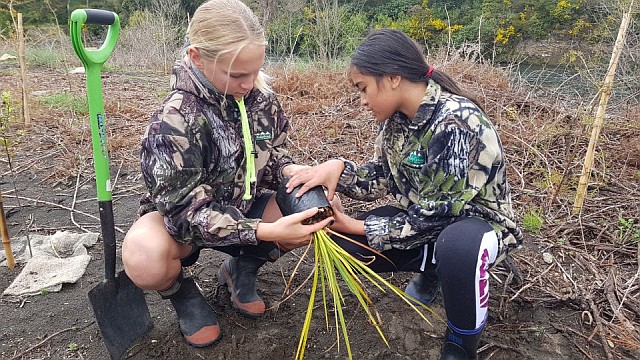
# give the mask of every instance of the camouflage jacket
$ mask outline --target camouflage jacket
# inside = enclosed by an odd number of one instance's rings
[[[369,201],[380,198],[390,193],[395,197],[398,206],[407,211],[390,218],[386,217],[370,216],[365,219],[365,231],[370,245],[380,251],[392,248],[405,249],[413,248],[435,240],[444,228],[464,216],[476,216],[487,220],[494,228],[500,240],[501,256],[510,248],[521,246],[523,236],[514,221],[503,150],[497,132],[487,117],[471,100],[442,91],[437,83],[430,81],[421,104],[413,120],[398,112],[384,122],[376,141],[373,159],[368,163],[358,168],[355,163],[345,160],[345,167],[336,190],[352,198]]]
[[[141,169],[148,193],[141,199],[140,215],[156,209],[162,214],[168,231],[177,241],[206,247],[232,245],[257,244],[256,230],[259,219],[249,219],[243,215],[250,208],[257,192],[267,189],[276,190],[282,179],[281,170],[293,162],[285,148],[289,125],[288,120],[275,96],[265,94],[254,88],[244,99],[254,144],[257,180],[252,190],[252,200],[241,200],[245,190],[245,157],[239,108],[234,99],[217,92],[209,82],[186,62],[182,59],[174,65],[171,80],[171,90],[161,106],[152,116],[142,141],[141,158]]]

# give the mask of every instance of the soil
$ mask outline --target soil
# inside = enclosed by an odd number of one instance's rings
[[[493,269],[490,311],[479,354],[481,359],[626,359],[639,357],[638,242],[632,235],[638,228],[638,152],[616,150],[612,144],[628,143],[627,149],[638,147],[640,129],[612,125],[602,142],[609,168],[596,161],[596,187],[591,187],[582,218],[569,215],[572,194],[571,181],[558,181],[559,175],[570,180],[579,170],[579,157],[570,158],[570,150],[583,145],[589,134],[569,115],[558,116],[560,109],[483,93],[488,112],[499,126],[510,158],[515,205],[520,217],[536,208],[543,220],[539,230],[528,228],[525,248],[513,255],[513,266],[502,265]],[[82,98],[85,93],[84,76],[45,68],[34,68],[29,73],[31,127],[23,130],[15,118],[6,131],[11,136],[12,170],[2,152],[0,185],[10,235],[51,234],[59,230],[100,232],[99,221],[87,215],[98,216],[87,112],[64,104],[50,104],[51,95],[64,93]],[[197,264],[184,270],[195,279],[216,312],[224,337],[211,348],[194,349],[183,342],[173,307],[154,292],[144,293],[155,327],[128,350],[127,359],[285,359],[294,357],[310,291],[310,283],[304,284],[292,297],[281,302],[286,283],[304,250],[300,248],[261,268],[257,288],[269,308],[262,319],[246,319],[233,310],[227,290],[217,284],[216,273],[226,254],[204,250]],[[4,359],[108,359],[87,295],[103,278],[103,250],[101,241],[88,249],[92,259],[80,281],[64,285],[61,290],[32,296],[0,298],[0,357]],[[369,156],[375,126],[366,112],[359,108],[358,97],[339,72],[299,72],[274,69],[275,87],[292,121],[291,150],[301,163],[310,164],[340,155],[360,162]],[[120,241],[135,218],[143,187],[137,163],[138,143],[150,114],[167,92],[168,76],[156,73],[113,71],[103,75],[104,98],[109,127],[111,176],[114,180],[113,206],[120,259]],[[445,326],[435,316],[427,314],[429,325],[395,297],[369,288],[390,346],[385,346],[352,296],[347,296],[345,309],[354,359],[437,359]],[[306,354],[306,359],[347,358],[344,343],[336,344],[335,326],[325,327],[321,307],[316,305]],[[0,91],[11,91],[15,107],[19,108],[19,72],[16,64],[0,65]],[[0,267],[0,290],[4,290],[22,270],[23,263],[15,268]],[[291,288],[298,288],[311,270],[311,261],[305,258]],[[384,276],[402,289],[413,274],[391,273]],[[472,88],[476,78],[496,70],[481,69],[461,77]],[[375,205],[347,201],[347,207],[353,214]],[[637,221],[622,234],[618,216]],[[441,296],[431,307],[438,315],[445,316]],[[636,110],[620,121],[638,124]],[[518,110],[521,118],[512,120],[509,105]],[[546,263],[542,253],[554,256]],[[614,219],[603,223],[599,217]]]

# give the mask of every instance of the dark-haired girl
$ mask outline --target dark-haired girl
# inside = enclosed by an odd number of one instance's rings
[[[522,244],[523,237],[514,220],[503,149],[496,130],[482,108],[445,73],[427,64],[420,46],[400,30],[382,29],[370,33],[352,56],[349,74],[351,81],[360,93],[361,104],[370,109],[375,119],[381,124],[372,160],[360,166],[345,159],[330,160],[314,167],[296,172],[287,184],[289,191],[303,183],[296,196],[317,185],[324,185],[331,200],[336,191],[354,199],[371,201],[390,194],[395,197],[395,202],[352,218],[337,211],[332,229],[349,235],[386,256],[391,262],[378,256],[369,266],[377,272],[398,271],[418,272],[404,291],[424,304],[431,303],[441,288],[447,319],[447,327],[440,359],[476,359],[479,339],[487,318],[489,287],[488,269]],[[348,242],[336,239],[346,250],[369,261],[374,254]]]

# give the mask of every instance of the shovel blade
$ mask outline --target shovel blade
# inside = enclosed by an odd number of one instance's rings
[[[105,280],[90,291],[88,295],[105,345],[112,359],[120,359],[133,344],[153,327],[144,294],[128,277],[122,270],[113,280]]]

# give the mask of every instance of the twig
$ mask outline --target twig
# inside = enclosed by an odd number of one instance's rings
[[[66,206],[57,204],[51,202],[25,197],[12,195],[8,195],[5,197],[8,197],[30,201],[47,205],[59,208],[77,213],[99,221],[99,220],[100,219],[93,215],[77,210],[70,208]],[[118,227],[114,227],[116,228],[114,229],[123,234],[125,234],[125,232],[121,229]]]
[[[516,292],[516,294],[511,297],[508,301],[510,302],[514,300],[523,291],[534,285],[534,284],[537,280],[543,276],[555,266],[555,263],[552,263],[549,267],[539,274],[526,285],[524,286]]]
[[[634,284],[636,280],[640,275],[640,240],[637,244],[637,260],[636,258],[637,264],[637,270],[635,274],[626,284],[630,289],[633,284]],[[625,296],[623,297],[623,301],[627,294],[625,292]]]
[[[606,280],[604,288],[606,297],[614,312],[614,318],[617,317],[620,321],[629,331],[633,332],[635,331],[634,326],[630,322],[624,315],[620,309],[622,307],[622,303],[618,303],[616,297],[617,291],[615,281],[615,269],[616,268],[612,267]]]
[[[79,170],[77,176],[76,181],[76,185],[74,191],[71,207],[72,211],[70,211],[70,218],[73,223],[78,227],[85,232],[90,232],[77,223],[74,218],[74,210],[76,202],[77,194],[79,186],[80,178],[82,171],[83,170]]]
[[[577,154],[578,149],[577,142],[577,137],[572,146],[570,146],[571,151],[569,155],[565,161],[565,166],[561,176],[561,178],[554,190],[554,191],[549,201],[549,206],[553,206],[558,195],[561,190],[569,172],[570,165],[573,161]]]
[[[561,270],[565,275],[567,278],[573,285],[576,292],[577,294],[578,292],[578,286],[571,276],[570,275],[562,266],[558,261],[556,258],[556,263]]]
[[[14,356],[11,360],[16,360],[20,358],[28,353],[41,346],[54,337],[65,332],[73,330],[80,330],[85,328],[93,324],[96,321],[92,321],[80,328],[76,327],[75,326],[58,331],[50,335],[40,342],[34,345],[20,353]]]
[[[285,292],[280,300],[275,302],[275,304],[271,307],[265,310],[277,309],[275,310],[277,310],[281,304],[288,300],[289,299],[299,291],[311,278],[314,274],[315,268],[309,272],[309,274],[295,290],[289,294],[285,296]]]
[[[120,173],[124,162],[125,161],[121,160],[119,165],[118,170],[116,173],[116,174],[112,183],[112,191],[115,190],[119,176]]]
[[[610,360],[614,359],[610,351],[608,343],[603,325],[603,322],[599,314],[599,310],[590,295],[587,299],[593,314],[593,318],[595,319],[596,323],[596,330],[601,340],[602,346],[608,359]]]
[[[299,259],[294,268],[288,282],[286,284],[282,297],[285,297],[289,291],[292,282],[298,270],[298,269],[302,262],[306,257],[313,244],[312,242],[309,242],[303,254]],[[311,275],[307,278],[308,279]]]
[[[7,162],[11,173],[15,172],[14,171],[8,146],[6,141],[4,141],[4,146],[7,158]],[[21,207],[21,204],[19,198],[17,197],[18,191],[15,182],[15,175],[13,175],[12,178],[13,189],[16,195],[17,202],[19,207]],[[31,248],[31,243],[28,231],[27,231],[26,235],[27,245],[29,251],[29,255],[33,257],[32,246]],[[6,195],[6,197],[11,197],[8,195]]]
[[[507,350],[523,355],[522,351],[521,351],[517,348],[512,347],[507,345],[493,342],[490,342],[479,348],[478,351],[479,353],[487,350],[492,347],[495,347],[503,350]]]

